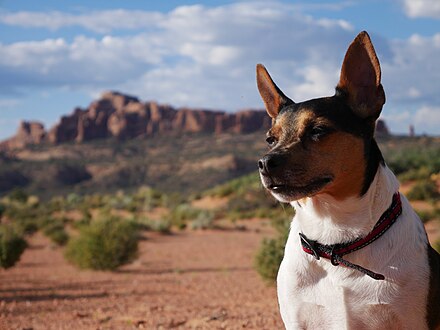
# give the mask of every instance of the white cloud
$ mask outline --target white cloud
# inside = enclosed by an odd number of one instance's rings
[[[417,131],[421,133],[428,132],[434,133],[440,135],[440,106],[423,106],[417,110],[414,116],[414,123]]]
[[[319,96],[329,96],[334,94],[334,89],[337,83],[339,76],[339,68],[334,65],[310,65],[299,70],[299,74],[303,77],[303,82],[295,85],[291,87],[292,93],[294,100],[301,101],[308,99],[315,98]]]
[[[388,98],[397,103],[416,102],[421,101],[436,104],[440,104],[440,95],[438,85],[440,81],[440,33],[430,37],[422,37],[418,35],[414,35],[406,40],[393,40],[389,41],[391,56],[382,60],[382,74],[384,87]]]
[[[275,79],[298,85],[297,94],[302,97],[323,91],[323,82],[318,80],[325,76],[325,72],[317,73],[316,61],[323,62],[323,53],[326,63],[334,64],[340,61],[341,53],[352,36],[349,24],[339,20],[316,20],[303,14],[294,6],[277,3],[246,2],[211,8],[198,5],[179,7],[167,14],[145,13],[145,17],[140,13],[132,19],[132,27],[147,24],[152,29],[133,35],[116,37],[108,34],[99,39],[93,37],[77,36],[70,42],[63,39],[51,39],[0,45],[0,84],[11,84],[11,75],[17,87],[24,85],[51,85],[98,90],[129,87],[128,92],[137,91],[140,97],[157,99],[163,102],[174,102],[178,105],[194,105],[230,109],[262,105],[255,87],[255,63],[262,62],[267,64]],[[77,24],[92,29],[110,30],[116,28],[127,28],[128,23],[122,22],[127,11],[94,12],[95,21],[85,14],[76,15],[59,13],[31,13],[3,14],[1,19],[9,24],[31,24],[55,28]],[[308,85],[315,89],[311,93],[304,93]],[[308,67],[313,68],[311,77],[306,73]],[[154,18],[147,23],[143,22],[149,15]]]
[[[57,30],[64,27],[79,26],[92,31],[100,33],[107,33],[115,29],[144,29],[153,26],[163,19],[163,14],[154,12],[135,10],[130,10],[116,9],[114,10],[109,10],[90,12],[76,15],[57,11],[45,12],[30,12],[24,11],[13,13],[6,12],[0,13],[0,23],[12,26],[16,26],[32,28],[44,28],[52,30]]]
[[[20,100],[16,99],[6,98],[2,99],[0,99],[0,111],[6,110],[10,110],[15,108],[20,104]]]
[[[417,18],[426,17],[440,19],[440,1],[436,0],[402,0],[404,8],[406,15],[412,18]]]
[[[134,94],[146,100],[151,99],[179,106],[193,106],[232,110],[245,107],[263,107],[255,83],[255,63],[265,64],[277,85],[296,101],[332,94],[337,83],[340,68],[345,51],[356,33],[348,21],[317,18],[304,14],[302,6],[282,4],[277,2],[245,2],[210,8],[199,5],[179,7],[166,14],[142,11],[112,10],[90,13],[70,14],[58,12],[44,13],[19,12],[15,13],[0,13],[0,23],[13,25],[56,29],[74,25],[103,34],[100,38],[80,34],[70,41],[63,38],[0,44],[0,88],[19,89],[25,86],[39,87],[52,86],[79,89],[92,93],[102,90],[115,89]],[[421,109],[420,102],[433,109],[440,104],[440,94],[437,86],[440,81],[440,34],[428,37],[414,35],[404,40],[389,40],[372,35],[382,66],[382,76],[389,106],[416,109]],[[416,117],[409,115],[390,121],[389,127],[407,127]],[[134,29],[131,33],[115,36],[113,30]]]

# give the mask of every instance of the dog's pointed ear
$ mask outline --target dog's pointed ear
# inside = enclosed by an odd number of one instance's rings
[[[257,83],[258,89],[263,100],[266,108],[267,112],[271,118],[276,118],[279,112],[283,106],[294,103],[294,102],[284,95],[284,94],[277,86],[273,81],[266,69],[262,64],[257,64],[256,69]]]
[[[355,113],[357,115],[362,118],[367,118],[375,120],[379,117],[382,107],[385,102],[385,94],[381,82],[381,71],[379,62],[372,43],[367,32],[362,31],[354,40],[349,47],[345,56],[342,66],[340,80],[337,86],[337,90],[341,91],[346,95],[349,105]]]

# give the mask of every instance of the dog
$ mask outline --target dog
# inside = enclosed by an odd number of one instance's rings
[[[262,185],[280,202],[289,203],[295,208],[295,217],[292,221],[283,259],[277,277],[277,290],[281,316],[286,329],[440,329],[440,256],[430,245],[423,225],[405,197],[399,193],[399,184],[395,176],[386,165],[374,137],[375,124],[385,102],[385,94],[382,86],[380,65],[369,35],[364,30],[351,43],[344,58],[335,95],[296,103],[287,97],[274,82],[263,65],[257,64],[257,85],[268,114],[272,119],[272,126],[266,135],[270,150],[258,163]]]

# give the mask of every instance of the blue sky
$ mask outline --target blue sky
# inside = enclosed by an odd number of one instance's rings
[[[440,0],[304,1],[122,1],[48,1],[0,0],[0,140],[12,135],[21,119],[43,121],[48,129],[64,114],[70,113],[75,106],[85,107],[105,90],[116,90],[137,96],[146,101],[153,100],[171,105],[234,111],[245,108],[263,108],[255,83],[255,63],[263,63],[284,92],[296,101],[333,94],[343,57],[348,45],[360,30],[366,30],[370,33],[382,66],[382,80],[388,100],[381,115],[394,133],[406,133],[410,124],[415,125],[416,132],[440,135]]]

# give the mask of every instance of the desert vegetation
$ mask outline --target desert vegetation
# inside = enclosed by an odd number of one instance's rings
[[[252,281],[245,281],[239,285],[257,285],[260,290],[274,290],[273,284],[282,258],[290,224],[294,211],[290,206],[278,203],[263,189],[256,171],[234,177],[239,173],[234,170],[217,169],[213,176],[202,182],[213,168],[203,170],[186,177],[177,171],[172,175],[159,166],[156,175],[166,177],[165,182],[178,182],[177,189],[164,191],[137,181],[128,176],[129,186],[119,189],[114,186],[97,186],[87,191],[81,183],[71,185],[70,191],[60,184],[53,194],[36,195],[33,184],[8,191],[0,199],[0,266],[5,275],[17,269],[18,274],[24,274],[31,269],[28,255],[50,254],[59,257],[76,277],[102,277],[112,281],[120,276],[130,276],[134,282],[152,278],[162,284],[165,273],[168,282],[163,283],[165,292],[172,281],[191,287],[190,281],[196,276],[201,284],[214,272],[216,281],[230,287],[231,282],[223,282],[231,276],[233,282],[241,281],[234,276],[244,271]],[[402,184],[402,189],[425,224],[434,247],[440,250],[440,210],[439,199],[440,145],[436,139],[409,139],[391,138],[380,142],[386,162],[398,176]],[[148,146],[128,141],[126,150],[117,144],[114,155],[129,154],[140,164],[142,159],[135,155]],[[196,140],[190,153],[196,160],[200,157],[218,159],[217,150],[204,154],[205,147],[200,140]],[[251,152],[244,150],[252,140],[250,135],[240,141],[242,153],[236,157],[248,157]],[[111,147],[107,142],[96,141],[92,144],[104,150]],[[223,311],[213,313],[212,320],[226,319]],[[198,188],[183,188],[187,181],[197,181]],[[176,162],[177,156],[168,153],[163,162]],[[83,168],[89,168],[86,157],[81,161]],[[164,156],[169,147],[163,146],[159,154]],[[172,296],[183,290],[178,286],[173,289]],[[156,315],[159,307],[152,304],[152,313]],[[194,244],[193,250],[185,250],[190,241]],[[47,241],[45,250],[37,250],[42,243]],[[42,168],[43,163],[34,162],[32,166]],[[104,156],[100,161],[107,164],[110,160]],[[271,310],[278,316],[276,303]],[[231,260],[235,260],[232,266],[226,266]],[[105,293],[102,301],[109,300]],[[112,292],[113,288],[108,288],[104,292]],[[44,145],[32,147],[44,149]],[[172,322],[166,326],[174,327]]]
[[[137,242],[145,232],[157,232],[163,234],[170,234],[176,231],[189,230],[221,229],[226,226],[238,229],[246,228],[242,221],[246,219],[268,219],[273,224],[275,237],[269,237],[263,241],[255,259],[255,267],[264,279],[273,279],[279,264],[287,235],[289,222],[294,213],[290,206],[280,204],[265,192],[256,173],[253,172],[202,191],[182,194],[178,192],[165,193],[147,186],[142,186],[134,190],[87,194],[70,193],[63,196],[53,196],[49,199],[40,200],[40,196],[30,195],[23,189],[17,187],[0,201],[0,212],[4,255],[12,256],[10,260],[17,260],[25,247],[25,238],[39,230],[52,241],[54,246],[65,247],[65,255],[68,260],[81,268],[102,269],[112,270],[136,258],[137,252]],[[436,139],[421,138],[417,139],[393,138],[380,141],[386,162],[398,176],[409,199],[414,201],[416,210],[424,222],[440,218],[439,196],[440,146]],[[137,152],[134,145],[129,141],[130,148],[121,152],[128,153]],[[206,201],[217,201],[216,207],[206,207]],[[16,247],[17,253],[10,253],[12,246]],[[15,263],[11,261],[5,262],[9,267]],[[114,255],[112,261],[105,256]],[[98,255],[104,259],[98,261]],[[43,148],[41,145],[32,148]]]

